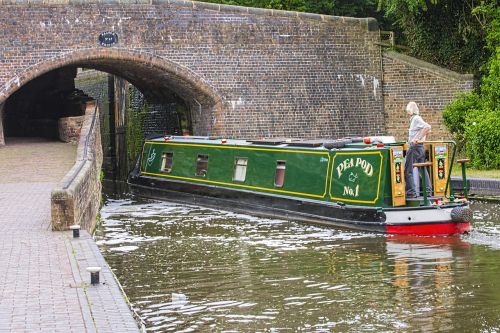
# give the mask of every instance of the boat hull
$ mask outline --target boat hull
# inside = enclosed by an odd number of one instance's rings
[[[415,225],[394,225],[386,226],[386,233],[390,234],[413,235],[444,235],[463,234],[468,232],[471,230],[471,226],[469,222],[452,222],[444,221],[440,223],[423,223]]]
[[[313,200],[245,191],[216,186],[198,184],[182,181],[158,178],[140,175],[130,177],[129,184],[133,193],[145,197],[176,202],[199,205],[268,217],[290,219],[324,225],[374,232],[394,234],[425,235],[441,235],[460,234],[470,230],[470,222],[452,222],[450,216],[450,212],[456,205],[441,209],[430,207],[414,209],[392,209],[385,212],[380,208],[345,205],[340,203],[326,203]],[[425,218],[417,218],[421,214]]]

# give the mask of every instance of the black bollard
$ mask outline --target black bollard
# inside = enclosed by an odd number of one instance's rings
[[[71,225],[70,228],[73,232],[73,238],[77,238],[80,237],[80,225]]]
[[[91,278],[91,284],[94,285],[98,285],[99,283],[99,276],[101,269],[101,267],[96,266],[94,267],[87,267],[87,271],[90,272]]]

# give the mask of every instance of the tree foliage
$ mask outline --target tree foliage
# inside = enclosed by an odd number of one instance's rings
[[[458,140],[465,144],[467,155],[471,158],[473,167],[487,169],[491,168],[500,169],[500,8],[491,4],[483,4],[482,6],[476,7],[474,11],[481,14],[484,19],[485,42],[486,48],[492,55],[483,68],[484,74],[479,87],[476,91],[461,95],[445,108],[443,115],[445,124]]]
[[[492,54],[484,47],[487,22],[487,12],[476,8],[485,8],[489,6],[495,6],[497,0],[484,0],[482,6],[478,6],[477,1],[471,0],[379,0],[379,8],[388,18],[392,19],[403,35],[401,42],[409,47],[411,55],[456,71],[476,73]]]
[[[383,16],[377,11],[378,0],[293,0],[203,0],[207,2],[234,5],[283,10],[298,11],[339,16],[368,17],[376,17],[383,20]]]

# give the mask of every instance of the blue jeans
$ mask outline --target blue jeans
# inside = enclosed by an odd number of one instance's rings
[[[416,193],[413,174],[413,164],[425,162],[425,150],[423,144],[410,144],[410,146],[406,153],[405,166],[404,173],[405,175],[406,195],[410,197],[419,195]],[[432,188],[427,168],[425,168],[426,182],[426,190],[428,194],[432,194]]]

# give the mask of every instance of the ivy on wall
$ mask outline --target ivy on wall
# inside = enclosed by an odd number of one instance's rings
[[[126,131],[128,158],[131,166],[137,159],[141,151],[144,140],[143,122],[148,111],[148,103],[144,100],[138,105],[132,101],[140,100],[140,92],[132,86],[130,86],[128,95]]]

